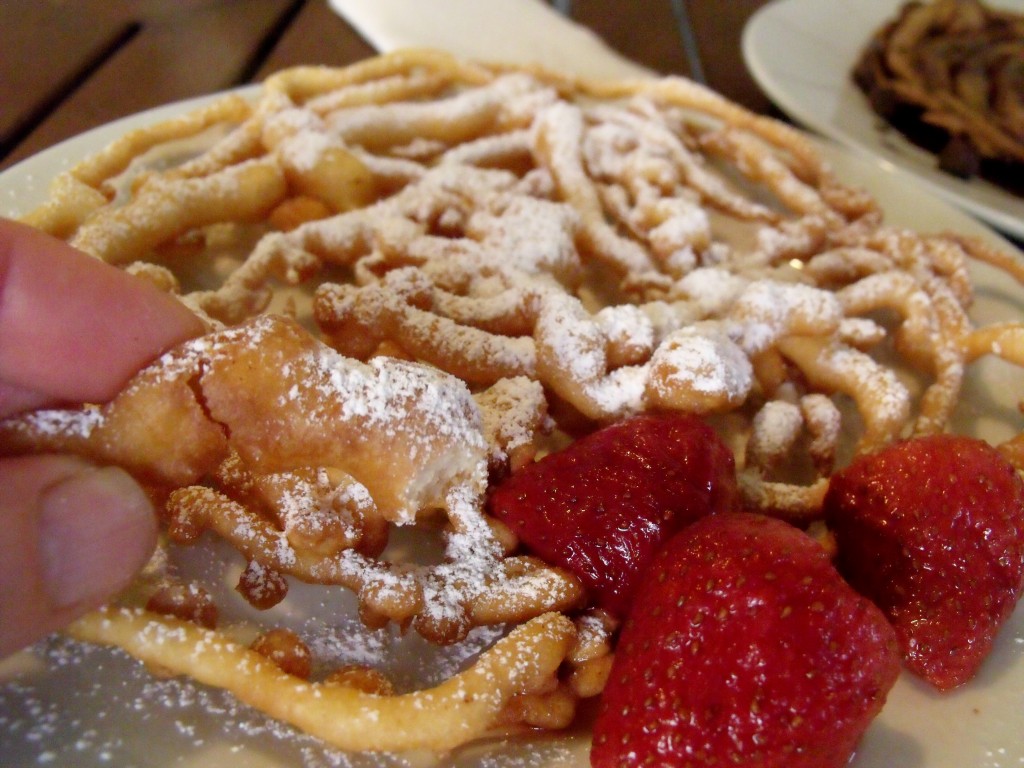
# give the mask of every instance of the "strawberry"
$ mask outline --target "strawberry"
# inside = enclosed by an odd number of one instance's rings
[[[878,608],[851,588],[836,572],[825,549],[807,534],[779,519],[738,511],[705,517],[674,536],[653,560],[638,589],[639,598],[624,624],[595,724],[591,758],[594,768],[649,765],[676,766],[742,765],[746,768],[837,768],[846,764],[863,732],[880,709],[899,672],[899,655],[893,630]]]
[[[984,660],[1000,625],[1007,619],[1021,594],[1024,571],[1024,487],[1016,471],[988,443],[962,436],[938,435],[899,442],[877,453],[861,457],[832,478],[824,503],[826,522],[836,536],[838,568],[855,588],[878,604],[895,626],[907,667],[942,691],[970,680]]]
[[[491,493],[490,513],[510,527],[526,547],[549,563],[570,569],[584,582],[593,603],[621,617],[626,612],[637,576],[663,542],[686,524],[706,514],[729,509],[738,497],[733,455],[709,426],[695,416],[682,414],[644,414],[601,429],[513,474]]]

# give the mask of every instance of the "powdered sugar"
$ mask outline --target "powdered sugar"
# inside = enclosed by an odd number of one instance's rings
[[[656,378],[654,389],[665,398],[669,391],[678,388],[688,395],[695,395],[695,406],[705,397],[705,402],[741,402],[747,395],[753,384],[752,366],[743,351],[719,328],[712,324],[702,326],[689,326],[670,335],[657,349],[651,363]]]
[[[43,435],[64,436],[71,439],[88,440],[94,429],[102,422],[103,418],[100,409],[93,407],[89,407],[78,411],[47,409],[38,410],[26,415],[18,430]]]

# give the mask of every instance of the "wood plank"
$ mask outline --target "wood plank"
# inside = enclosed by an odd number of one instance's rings
[[[689,69],[671,5],[670,0],[648,0],[644,2],[574,2],[571,6],[571,16],[573,20],[590,28],[620,53],[661,74],[689,74]]]
[[[750,16],[769,0],[686,0],[689,16],[697,38],[700,53],[709,87],[757,112],[769,112],[772,106],[770,101],[756,84],[742,58],[741,41],[743,28]]]
[[[677,74],[689,76],[691,72],[686,56],[679,25],[670,0],[648,0],[642,3],[602,2],[593,1],[571,3],[572,19],[592,29],[620,52],[662,74]],[[688,18],[698,43],[700,61],[709,86],[720,93],[756,111],[765,112],[771,108],[770,102],[753,80],[743,61],[740,43],[743,28],[750,15],[769,0],[684,0]]]
[[[309,0],[303,6],[254,75],[254,80],[261,80],[274,72],[292,66],[305,65],[344,66],[376,54],[375,50],[341,17],[330,8],[326,0]]]
[[[101,64],[107,54],[118,47],[134,30],[130,20],[110,11],[108,3],[83,0],[73,14],[64,4],[34,0],[4,0],[0,18],[0,49],[4,52],[0,60],[0,157],[6,154],[97,65]]]
[[[138,24],[138,32],[100,66],[0,164],[3,168],[33,153],[90,128],[151,107],[229,88],[248,81],[256,67],[265,40],[276,41],[280,25],[288,22],[302,0],[196,0],[192,2],[134,2],[108,3]],[[64,12],[77,15],[77,9],[64,5]],[[28,55],[26,60],[38,59],[38,55]]]

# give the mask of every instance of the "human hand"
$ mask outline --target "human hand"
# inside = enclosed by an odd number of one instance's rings
[[[0,219],[0,418],[29,409],[65,402],[104,402],[112,398],[136,371],[168,348],[203,331],[199,319],[171,296],[27,226]],[[55,630],[122,590],[151,555],[156,539],[156,518],[146,494],[128,474],[118,468],[100,468],[76,457],[50,455],[0,459],[0,658]]]

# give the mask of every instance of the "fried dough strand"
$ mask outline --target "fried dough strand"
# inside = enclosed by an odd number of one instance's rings
[[[423,749],[446,751],[492,732],[499,723],[506,727],[512,718],[506,713],[515,698],[548,689],[575,638],[575,627],[565,616],[547,613],[519,626],[485,653],[468,669],[431,689],[398,695],[369,693],[342,682],[310,682],[288,673],[258,653],[194,624],[140,611],[121,608],[103,608],[73,623],[67,632],[81,640],[123,648],[141,660],[229,691],[243,702],[347,751],[397,751]]]

